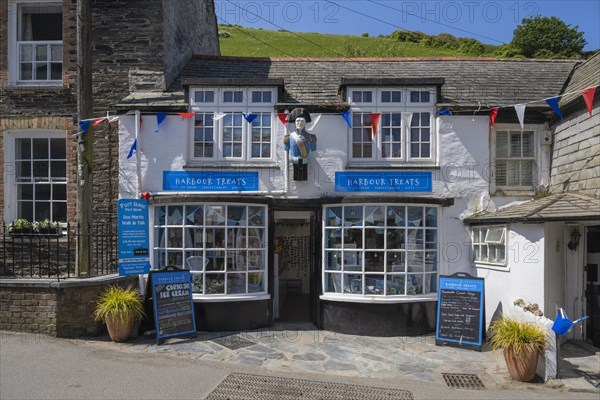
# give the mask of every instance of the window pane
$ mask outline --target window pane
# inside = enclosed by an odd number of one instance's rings
[[[342,285],[341,281],[342,275],[338,273],[328,273],[326,274],[325,275],[325,292],[334,293],[342,293]]]
[[[227,277],[227,294],[233,294],[246,293],[246,274],[241,274],[237,273],[233,274],[228,272]]]
[[[423,275],[421,274],[416,275],[410,274],[411,275],[407,275],[407,295],[412,295],[423,294]]]
[[[510,138],[510,156],[513,157],[520,157],[522,156],[521,145],[521,134],[519,133],[511,133]]]
[[[33,202],[31,201],[21,201],[17,202],[17,214],[18,218],[28,219],[26,220],[31,221],[35,220],[34,219],[33,212]]]
[[[384,294],[384,275],[367,275],[365,282],[365,294],[380,295]]]
[[[35,185],[35,199],[38,200],[50,200],[51,198],[51,185],[45,184],[39,184]]]
[[[66,180],[66,161],[52,161],[51,164],[51,176],[53,181],[62,181]]]
[[[67,206],[66,202],[53,202],[52,205],[52,220],[55,221],[65,222],[67,218],[66,219],[67,213]]]
[[[24,63],[20,64],[20,80],[32,80],[33,78],[33,73],[32,68],[33,70],[33,64],[29,63]]]
[[[52,159],[66,159],[66,143],[65,139],[50,139],[50,144],[51,150],[50,154]]]
[[[386,268],[386,272],[399,273],[405,273],[406,253],[404,252],[392,252],[388,251],[387,254]]]
[[[533,157],[534,155],[534,133],[532,132],[523,132],[523,157]]]
[[[387,206],[387,226],[398,226],[398,227],[406,225],[406,221],[405,206]]]
[[[344,209],[344,226],[355,225],[362,225],[363,217],[363,206],[346,206]]]
[[[383,91],[381,94],[381,101],[383,102],[387,102],[387,103],[391,102],[391,92],[389,91]]]
[[[183,206],[169,206],[168,209],[168,217],[167,224],[170,225],[181,225],[183,220]]]
[[[342,230],[340,229],[327,229],[325,232],[325,247],[328,248],[341,248],[342,242]]]
[[[21,185],[17,185],[17,199],[18,201],[25,200],[33,200],[33,191],[34,186],[32,185],[27,185],[19,184]]]
[[[420,99],[419,92],[417,91],[411,91],[410,94],[410,102],[414,103],[418,103]]]
[[[30,182],[32,179],[32,173],[31,162],[29,161],[17,161],[16,164],[16,181],[19,182]]]
[[[67,194],[66,185],[57,184],[53,184],[52,187],[52,198],[54,201],[61,200],[66,201],[67,197]]]
[[[35,208],[34,213],[34,219],[37,221],[42,221],[46,219],[51,219],[51,204],[49,201],[45,201],[41,202],[40,201],[36,201],[34,205]]]
[[[496,156],[499,157],[508,157],[509,153],[508,152],[508,133],[506,132],[497,132],[496,135]]]
[[[48,46],[44,44],[42,45],[35,45],[35,60],[38,61],[44,61],[48,60]]]
[[[34,161],[33,164],[33,174],[34,180],[39,181],[48,181],[49,177],[49,162],[47,161]]]
[[[248,224],[251,226],[263,226],[265,223],[264,217],[265,211],[265,207],[249,206],[248,209]]]
[[[365,264],[365,272],[384,272],[384,252],[364,252]]]
[[[341,226],[342,224],[342,207],[327,207],[325,213],[326,226]]]
[[[401,102],[401,91],[393,91],[392,94],[392,102]]]
[[[206,294],[225,294],[225,278],[224,274],[206,274]]]
[[[534,165],[534,161],[532,160],[525,160],[521,161],[521,177],[522,179],[521,184],[524,186],[532,186],[534,182],[533,181]]]
[[[35,71],[34,80],[47,80],[48,78],[48,66],[46,63],[40,64],[41,63],[36,63],[34,73]]]
[[[372,229],[365,229],[365,249],[385,249],[385,244],[384,240],[385,236],[384,233],[386,231],[382,228],[376,228]]]
[[[423,208],[421,207],[415,207],[409,206],[408,208],[407,206],[408,216],[408,226],[423,226]]]
[[[34,139],[32,140],[33,150],[33,158],[36,159],[48,159],[49,157],[48,145],[49,143],[48,139]]]
[[[29,44],[21,44],[20,47],[20,56],[19,60],[22,62],[29,62],[33,61],[33,45]],[[31,67],[31,64],[27,64],[30,65]]]
[[[387,229],[387,249],[405,249],[405,229]]]
[[[405,295],[405,275],[388,275],[387,281],[386,294],[389,295]]]
[[[377,226],[384,227],[384,206],[365,206],[365,226]]]
[[[328,270],[336,270],[340,271],[342,268],[342,253],[339,251],[326,251],[325,254],[325,269]]]
[[[356,274],[344,274],[344,280],[343,284],[344,288],[344,292],[348,293],[357,294],[363,294],[363,288],[362,290],[363,282],[363,276]]]

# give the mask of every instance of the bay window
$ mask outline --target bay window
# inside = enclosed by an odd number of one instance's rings
[[[201,296],[220,295],[248,295],[267,294],[267,226],[266,207],[261,205],[229,204],[160,205],[154,208],[154,267],[159,269],[169,265],[191,270],[193,293]]]
[[[393,204],[330,205],[325,207],[323,225],[323,294],[338,296],[400,296],[436,294],[438,273],[437,230],[438,211],[437,207]]]

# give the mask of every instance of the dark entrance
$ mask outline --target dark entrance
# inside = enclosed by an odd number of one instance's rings
[[[595,347],[600,347],[600,253],[600,226],[592,226],[587,229],[586,241],[587,245],[586,264],[585,268],[586,272],[586,313],[591,317],[586,323],[586,339],[591,342]]]
[[[314,302],[316,259],[315,255],[317,235],[313,234],[315,230],[315,211],[275,211],[275,230],[274,234],[276,266],[277,270],[275,284],[278,289],[278,296],[276,307],[276,319],[282,322],[314,322]]]

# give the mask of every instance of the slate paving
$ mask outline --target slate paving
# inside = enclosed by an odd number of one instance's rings
[[[350,377],[367,377],[383,379],[410,379],[445,384],[442,373],[455,374],[459,373],[476,374],[488,388],[503,389],[554,387],[568,386],[569,381],[556,380],[548,383],[520,383],[510,380],[501,351],[493,351],[486,347],[480,352],[452,347],[436,346],[434,335],[411,337],[370,337],[347,335],[319,330],[309,324],[294,326],[277,325],[269,329],[239,332],[201,333],[195,338],[173,338],[160,345],[149,337],[140,337],[121,345],[122,350],[133,351],[169,353],[179,356],[285,371],[321,372]],[[216,342],[227,335],[237,335],[250,342],[248,346],[232,350]],[[586,370],[598,372],[598,354],[586,359]],[[578,353],[576,358],[568,360],[574,363],[582,357]],[[583,377],[576,381],[582,385]],[[588,388],[595,389],[590,384]]]

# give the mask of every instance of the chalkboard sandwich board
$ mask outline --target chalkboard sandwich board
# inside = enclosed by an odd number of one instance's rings
[[[465,273],[459,273],[449,276],[440,276],[440,280],[438,292],[438,303],[436,329],[436,345],[448,345],[481,351],[483,343],[485,315],[484,279],[474,277]]]
[[[151,285],[156,333],[156,338],[159,345],[166,338],[182,335],[196,335],[196,328],[192,295],[192,290],[190,280],[190,272],[176,267],[166,267],[159,271],[152,271],[149,275],[148,285]]]

